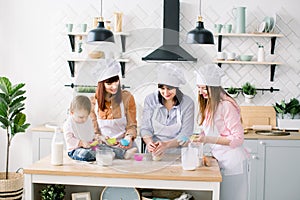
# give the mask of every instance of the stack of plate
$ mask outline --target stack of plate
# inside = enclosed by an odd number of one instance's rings
[[[276,22],[276,15],[272,16],[274,17],[270,17],[266,16],[262,22],[258,25],[257,30],[258,32],[263,33],[270,33],[274,31],[274,29]]]

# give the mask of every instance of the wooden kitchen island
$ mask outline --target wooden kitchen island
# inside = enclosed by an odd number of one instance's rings
[[[194,171],[184,171],[182,169],[179,157],[175,159],[170,156],[171,159],[164,158],[160,161],[151,161],[150,159],[141,161],[129,160],[114,160],[112,166],[108,167],[103,167],[96,164],[76,161],[72,160],[66,156],[64,158],[64,164],[61,166],[54,166],[50,164],[50,156],[49,156],[40,160],[28,167],[24,168],[25,182],[25,200],[33,200],[37,192],[34,190],[35,184],[60,184],[69,185],[92,186],[130,187],[143,188],[181,190],[212,191],[212,200],[219,200],[220,184],[222,178],[217,161],[213,159],[211,168],[203,166],[198,168]]]

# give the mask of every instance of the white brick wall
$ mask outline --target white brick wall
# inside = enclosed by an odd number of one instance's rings
[[[64,87],[65,84],[76,83],[84,83],[89,75],[88,65],[76,62],[76,78],[71,78],[69,68],[66,60],[70,55],[70,46],[68,37],[64,34],[66,23],[72,23],[76,25],[87,22],[90,29],[93,17],[98,16],[100,11],[100,0],[89,0],[85,1],[77,0],[45,1],[43,5],[35,0],[30,0],[41,8],[37,10],[31,8],[31,4],[25,5],[24,9],[17,12],[7,12],[9,16],[5,18],[20,25],[22,30],[26,30],[26,22],[32,23],[31,32],[26,35],[26,40],[20,36],[18,40],[12,39],[3,39],[13,35],[8,31],[3,31],[5,37],[1,37],[0,40],[5,46],[12,45],[16,47],[10,52],[1,51],[5,57],[0,63],[1,73],[6,74],[18,81],[26,81],[28,90],[28,102],[27,110],[29,119],[33,125],[40,124],[46,121],[61,121],[65,119],[66,111],[73,94],[72,89]],[[285,64],[276,67],[274,82],[270,82],[270,67],[262,65],[223,65],[226,75],[223,79],[224,87],[234,86],[239,87],[248,80],[259,88],[279,88],[281,92],[258,94],[254,100],[255,105],[269,105],[284,98],[300,97],[299,67],[300,57],[299,51],[300,47],[299,36],[299,16],[295,10],[297,2],[292,0],[287,5],[278,0],[256,1],[247,2],[242,0],[236,1],[230,0],[222,2],[215,0],[211,1],[202,1],[202,11],[205,27],[213,32],[214,23],[235,23],[231,11],[234,5],[245,5],[247,9],[247,32],[253,32],[266,15],[272,15],[277,12],[277,21],[275,32],[283,34],[284,38],[278,38],[276,42],[275,59]],[[131,62],[126,65],[126,78],[121,82],[131,87],[130,89],[136,96],[138,107],[142,106],[143,97],[153,89],[148,84],[155,82],[155,74],[153,70],[155,66],[141,61],[141,58],[162,44],[161,30],[162,26],[162,0],[103,0],[103,16],[113,22],[113,11],[120,11],[124,12],[123,31],[131,33],[127,39],[126,52],[124,56],[130,58]],[[197,67],[212,61],[216,55],[217,46],[207,47],[185,44],[184,40],[187,32],[195,27],[198,13],[198,0],[181,0],[181,8],[180,41],[182,46],[194,56],[198,58]],[[267,58],[270,51],[270,38],[234,38],[223,38],[223,49],[228,52],[234,51],[238,54],[249,53],[256,55],[257,46],[254,42],[258,41],[264,44]],[[195,67],[190,63],[177,63],[184,68],[189,84],[183,87],[183,91],[194,97],[196,93],[193,74]],[[9,7],[10,11],[14,10],[13,1],[9,3],[0,3],[2,8]],[[243,97],[239,94],[238,102],[243,105]],[[118,37],[116,45],[121,45]],[[43,34],[38,40],[35,38]],[[26,59],[21,57],[27,55]],[[30,11],[30,16],[26,15]],[[23,74],[26,78],[21,78]],[[5,24],[9,24],[6,20]]]

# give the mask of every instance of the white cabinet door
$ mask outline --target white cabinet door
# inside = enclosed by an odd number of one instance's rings
[[[258,159],[257,194],[258,196],[257,200],[298,200],[300,197],[300,191],[299,187],[300,183],[300,140],[260,140],[258,147],[258,154],[260,159]]]
[[[51,143],[54,132],[38,132],[34,131],[33,133],[32,131],[32,135],[33,143],[32,141],[33,157],[33,162],[35,162],[46,156],[50,155],[51,151]]]
[[[248,139],[250,140],[245,140],[244,143],[245,148],[249,151],[250,155],[250,158],[248,164],[248,179],[249,187],[248,196],[248,200],[256,200],[257,198],[257,169],[258,160],[259,158],[257,152],[257,140],[252,140]]]

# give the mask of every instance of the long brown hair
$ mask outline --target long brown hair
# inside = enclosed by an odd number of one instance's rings
[[[108,79],[104,80],[100,82],[98,82],[97,88],[96,92],[95,97],[97,100],[98,106],[100,110],[104,111],[105,107],[105,95],[106,93],[104,83],[110,83],[117,82],[119,80],[119,76],[115,76]],[[113,101],[118,104],[120,104],[122,99],[121,94],[121,87],[119,83],[117,94],[116,92],[116,94],[112,96],[112,101]]]

